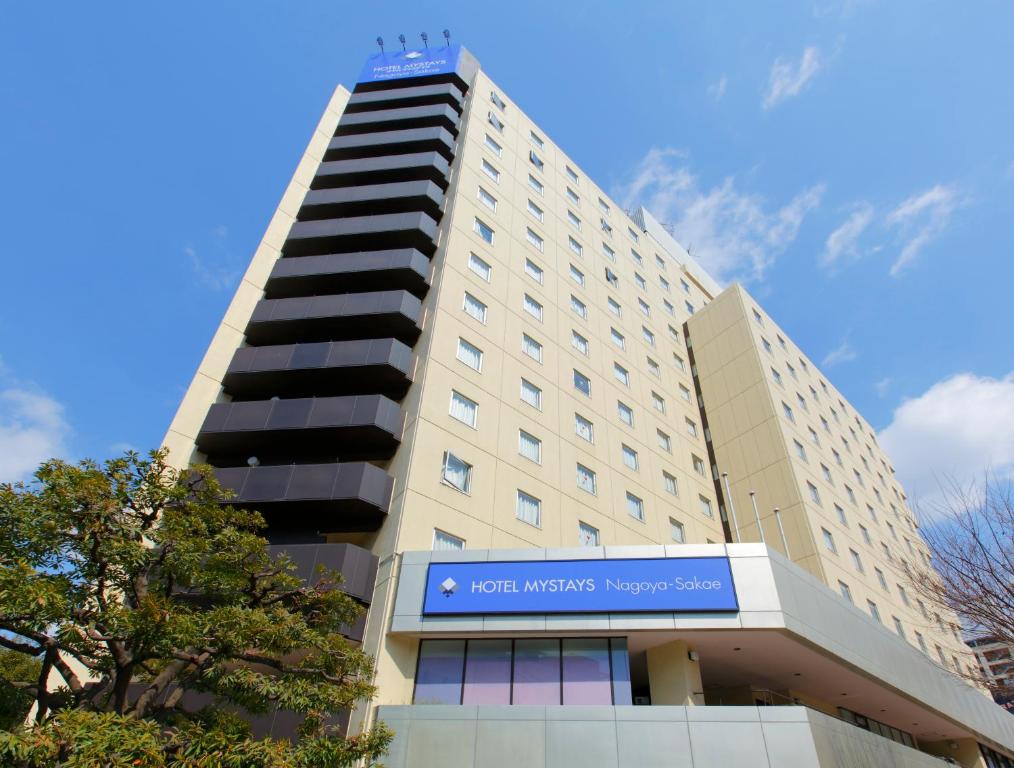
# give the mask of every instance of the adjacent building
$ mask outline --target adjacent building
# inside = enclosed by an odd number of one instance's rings
[[[1014,710],[1014,647],[993,637],[985,636],[971,639],[966,641],[973,652],[981,675],[993,691],[994,700],[1009,710]]]
[[[927,557],[916,523],[873,430],[741,286],[720,287],[646,210],[625,212],[458,46],[372,55],[352,92],[337,88],[164,440],[175,463],[210,462],[237,502],[263,511],[271,541],[303,555],[356,564],[355,593],[369,611],[357,638],[377,659],[378,700],[352,714],[350,729],[382,718],[398,732],[388,763],[393,766],[604,765],[939,765],[938,755],[968,766],[1012,766],[1014,719],[947,670],[969,661],[952,617],[930,612],[903,582],[902,562]]]

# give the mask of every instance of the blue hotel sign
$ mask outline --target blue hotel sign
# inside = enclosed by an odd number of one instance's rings
[[[430,563],[428,568],[423,615],[600,613],[613,612],[714,612],[739,610],[728,557],[699,557],[692,558]]]
[[[458,44],[439,48],[373,54],[368,59],[357,82],[364,83],[430,75],[452,73],[456,71],[460,56],[461,48]]]

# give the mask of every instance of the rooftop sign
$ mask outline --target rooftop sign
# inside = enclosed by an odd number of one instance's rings
[[[738,606],[728,557],[697,557],[688,558],[431,563],[428,568],[423,615],[485,614],[529,614],[635,612],[696,612],[737,611]]]
[[[420,50],[376,53],[368,58],[357,82],[364,83],[431,75],[452,73],[456,71],[461,53],[460,44],[437,48]]]

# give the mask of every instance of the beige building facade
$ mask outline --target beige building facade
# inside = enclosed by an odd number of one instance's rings
[[[916,523],[872,429],[740,285],[722,289],[645,210],[626,213],[459,47],[372,56],[354,90],[337,88],[164,440],[175,463],[210,462],[238,502],[262,509],[278,546],[352,548],[373,560],[365,624],[354,639],[376,656],[377,701],[353,714],[351,728],[385,717],[402,724],[391,765],[490,765],[477,755],[511,736],[514,721],[529,721],[544,765],[603,717],[618,725],[597,764],[706,765],[727,757],[720,723],[747,722],[741,747],[756,738],[808,745],[794,763],[745,747],[749,765],[836,765],[835,753],[884,754],[904,765],[937,765],[933,752],[984,767],[1014,749],[1014,724],[945,669],[967,661],[950,617],[930,615],[904,585],[902,562],[927,557]],[[421,603],[433,562],[475,566],[543,561],[571,569],[632,559],[650,568],[694,568],[707,559],[727,568],[740,608],[623,610],[430,615]],[[660,721],[686,725],[690,758],[624,751],[620,743]],[[802,629],[818,614],[788,607],[806,589],[825,607],[827,626],[860,627],[867,649],[837,647],[832,634]],[[893,677],[862,656],[872,649],[933,684]],[[756,711],[770,704],[785,704],[783,728]],[[560,699],[543,679],[558,658]],[[556,732],[550,722],[568,718],[584,726]],[[844,708],[840,685],[858,692]],[[447,753],[439,729],[460,747]]]

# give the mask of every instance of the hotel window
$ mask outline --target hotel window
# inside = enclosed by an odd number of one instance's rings
[[[894,627],[896,632],[900,637],[904,639],[906,638],[903,625],[899,618],[895,616],[892,616]]]
[[[675,476],[663,470],[662,474],[663,478],[663,487],[666,492],[677,497],[679,497],[678,482]]]
[[[645,519],[644,506],[643,499],[628,491],[626,495],[627,510],[631,517],[643,522]]]
[[[893,557],[889,548],[885,542],[881,542],[881,548],[886,559],[889,561],[893,562]]]
[[[530,131],[530,141],[540,148],[544,148],[544,142],[542,138],[537,134],[533,131]]]
[[[519,453],[526,458],[538,464],[541,464],[541,451],[542,441],[524,430],[519,430]]]
[[[598,198],[598,204],[601,210],[608,215],[610,212],[610,207],[602,198]]]
[[[822,464],[820,466],[825,481],[829,483],[833,483],[833,479],[831,473],[829,469],[826,465]]]
[[[767,353],[772,353],[772,349],[770,343],[765,338],[761,337],[762,346]],[[790,370],[791,372],[791,365]]]
[[[706,476],[706,467],[702,459],[698,456],[691,454],[693,470],[698,474],[702,476]]]
[[[649,357],[646,357],[646,363],[648,367],[650,373],[657,378],[661,378],[661,367],[656,361]]]
[[[803,445],[796,440],[793,440],[793,442],[797,455],[801,460],[806,461],[807,457],[805,449]]]
[[[442,481],[446,484],[466,494],[470,492],[472,473],[472,466],[452,453],[443,452]]]
[[[544,169],[544,162],[534,150],[530,150],[529,158],[532,163],[537,169],[542,170]]]
[[[848,485],[844,485],[845,489],[848,500],[854,505],[856,504],[856,498],[854,493],[852,489]]]
[[[622,310],[620,304],[610,297],[607,300],[607,305],[610,311],[616,316],[622,316]]]
[[[585,276],[583,272],[572,264],[569,267],[569,274],[572,280],[581,286],[585,286]]]
[[[617,401],[617,407],[618,415],[621,421],[629,426],[633,426],[634,422],[634,415],[632,409],[621,401]]]
[[[782,401],[783,411],[784,415],[790,422],[795,423],[795,419],[793,410],[790,406],[783,402]]]
[[[693,304],[688,301],[685,302],[685,307],[688,313],[692,315],[695,313],[695,309]]]
[[[606,282],[615,287],[618,287],[619,279],[615,272],[613,272],[610,268],[606,267],[604,271]]]
[[[868,529],[864,526],[860,524],[859,526],[861,534],[865,544],[872,546],[872,540],[869,533]]]
[[[579,183],[579,178],[575,171],[572,170],[569,165],[565,165],[565,172],[567,176],[570,180],[576,184]]]
[[[652,331],[644,326],[642,326],[642,335],[645,341],[649,346],[654,347],[656,343],[655,335]]]
[[[485,138],[484,141],[485,145],[499,157],[502,157],[502,146],[492,138],[489,134],[485,134]]]
[[[615,251],[607,245],[603,243],[603,255],[609,260],[615,263],[616,259],[615,255]]]
[[[834,504],[834,507],[839,523],[848,528],[848,524],[846,514],[843,508],[839,504]]]
[[[576,389],[587,396],[590,396],[590,392],[591,386],[589,378],[575,369],[573,371],[573,382],[575,389]]]
[[[595,495],[597,491],[596,473],[592,470],[579,463],[576,466],[576,477],[577,487],[591,494]]]
[[[755,308],[751,310],[755,320],[758,324],[763,325],[763,319],[759,312]]]
[[[703,496],[698,497],[699,508],[702,515],[709,518],[713,518],[713,511],[712,502],[707,498]]]
[[[857,483],[860,487],[864,487],[864,481],[861,474],[857,470],[853,470],[854,477]]]
[[[573,312],[582,318],[587,319],[588,314],[586,305],[579,299],[571,294],[570,306]]]
[[[544,239],[536,233],[531,228],[526,228],[526,238],[529,243],[541,252],[544,252]]]
[[[831,552],[837,554],[837,550],[832,533],[826,529],[821,528],[822,537],[826,548]]]
[[[790,364],[786,362],[786,367],[793,379],[798,379],[797,373],[794,367]],[[770,353],[770,346],[768,346],[767,349]]]
[[[540,284],[542,284],[544,280],[544,270],[533,261],[526,258],[525,265],[525,270],[526,274]],[[526,294],[526,299],[528,298]]]
[[[819,447],[820,444],[819,437],[816,432],[816,431],[808,427],[808,433],[810,437],[811,442]]]
[[[815,485],[807,481],[807,486],[808,492],[810,497],[813,502],[819,505],[821,502],[819,492]]]
[[[604,218],[600,218],[600,225],[601,229],[607,236],[612,237],[613,228]]]
[[[438,529],[434,529],[433,545],[432,546],[433,551],[459,551],[465,549],[465,541],[457,537],[442,531]]]
[[[544,309],[542,304],[528,294],[524,294],[523,301],[523,307],[526,312],[542,323]],[[541,269],[537,272],[541,275]]]
[[[780,335],[776,335],[779,344],[782,349],[787,351],[787,346],[785,340]]]
[[[579,256],[583,256],[583,246],[577,241],[572,237],[568,236],[568,246],[572,252]]]
[[[492,112],[488,112],[488,121],[494,128],[497,132],[502,133],[505,125],[501,119]]]
[[[867,606],[871,617],[875,619],[878,623],[882,623],[881,616],[877,604],[871,600],[867,600]]]
[[[527,208],[530,214],[532,214],[538,221],[543,222],[544,220],[544,210],[536,204],[530,199],[527,200]]]
[[[875,574],[877,578],[879,584],[881,588],[885,591],[890,591],[883,571],[879,568],[875,568]]]
[[[567,218],[570,224],[580,231],[581,228],[581,219],[572,212],[573,211],[567,210]]]
[[[682,523],[672,518],[669,518],[670,530],[672,540],[678,543],[685,543],[686,539],[685,534],[685,528]]]
[[[468,264],[470,270],[472,271],[485,281],[488,282],[491,280],[492,267],[485,261],[475,254],[471,252]]]
[[[689,294],[690,292],[690,286],[685,280],[681,279],[680,281],[681,287],[685,293]]]
[[[642,275],[636,272],[634,274],[634,281],[638,288],[642,290],[646,290],[646,282]]]
[[[580,334],[573,330],[572,331],[572,346],[584,355],[588,355],[589,347],[588,340]]]
[[[666,404],[664,398],[655,392],[652,392],[651,394],[653,406],[659,413],[664,414],[666,413]]]
[[[666,299],[663,299],[663,304],[664,310],[668,315],[674,316],[674,306],[671,302]]]
[[[570,202],[576,205],[580,205],[580,199],[578,195],[568,186],[566,189],[566,196]]]
[[[776,369],[772,367],[771,369],[772,377],[776,384],[783,387],[783,383],[781,375]]]
[[[482,239],[489,244],[493,244],[494,230],[478,218],[474,218],[474,231],[479,234]]]
[[[679,356],[674,353],[673,358],[675,366],[682,372],[686,373],[686,368],[684,360]]]
[[[598,529],[590,525],[583,522],[579,522],[579,546],[600,546],[600,534]]]
[[[495,212],[497,207],[497,199],[480,186],[478,188],[478,198],[486,207]]]
[[[808,405],[806,399],[801,395],[797,391],[797,401],[800,407],[804,412],[808,412]]]
[[[488,160],[482,159],[482,170],[491,179],[498,183],[500,179],[500,171],[487,161]]]
[[[529,174],[528,178],[529,186],[533,189],[540,195],[544,195],[544,184],[540,180],[533,176],[534,175]]]
[[[452,390],[449,415],[467,425],[476,428],[478,405],[476,402],[456,391]]]
[[[656,429],[657,439],[659,447],[668,453],[672,453],[672,448],[671,437],[666,433],[660,429]]]
[[[617,346],[621,349],[625,349],[625,338],[622,333],[621,333],[614,328],[610,328],[610,333],[611,341]]]
[[[575,434],[579,437],[590,443],[594,443],[594,426],[592,422],[579,414],[575,413]]]
[[[506,105],[495,91],[491,92],[490,101],[501,111],[506,111]]]
[[[466,291],[464,295],[464,301],[461,306],[467,315],[477,320],[484,325],[486,324],[486,311],[488,307],[484,303],[474,296]]]
[[[481,371],[483,355],[482,350],[468,342],[464,339],[459,337],[458,342],[457,355],[457,359],[477,371]]]
[[[853,564],[855,568],[859,573],[863,573],[864,569],[859,553],[854,550],[850,549],[850,555],[852,559]]]
[[[826,419],[822,416],[821,415],[820,419],[822,426],[825,430],[826,432],[830,433],[830,428],[829,424]]]
[[[831,450],[836,462],[839,466],[843,466],[843,462],[840,454],[836,450],[832,448]]]
[[[679,391],[680,397],[689,403],[692,402],[691,394],[689,389],[683,385],[679,385]]]
[[[696,424],[691,419],[685,418],[686,430],[689,435],[694,438],[698,437],[698,429]]]
[[[639,242],[639,237],[638,233],[634,230],[628,226],[628,234],[631,239],[635,242]]]
[[[522,351],[528,356],[540,363],[543,362],[543,345],[531,337],[527,334],[523,334],[522,345]]]
[[[537,528],[541,528],[541,500],[519,489],[517,492],[516,509],[516,515],[518,519]]]
[[[624,465],[633,470],[638,470],[639,466],[639,461],[637,451],[624,444],[621,446],[622,458]]]
[[[641,312],[645,317],[650,317],[651,311],[650,306],[644,300],[639,298],[638,301],[638,305]]]
[[[897,589],[899,595],[903,603],[906,607],[910,607],[910,603],[906,589],[902,585],[898,584]]]
[[[844,582],[839,580],[839,587],[841,595],[850,603],[855,604],[849,586]]]
[[[629,372],[622,366],[615,362],[613,368],[614,372],[614,376],[618,381],[626,386],[630,386],[630,381]]]
[[[808,366],[806,362],[806,361],[801,358],[799,358],[799,362],[804,371],[809,372],[808,370]]]
[[[538,387],[522,377],[521,382],[520,396],[522,401],[534,407],[540,411],[542,407],[542,390]]]

